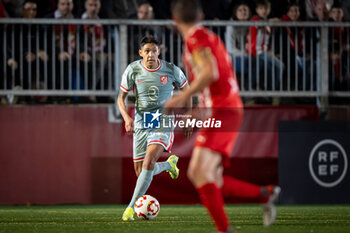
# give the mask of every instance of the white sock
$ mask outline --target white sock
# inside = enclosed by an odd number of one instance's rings
[[[142,170],[137,180],[133,195],[131,200],[128,206],[134,209],[134,205],[137,199],[143,195],[145,194],[149,187],[153,178],[153,170],[149,170],[143,169]]]
[[[153,176],[157,175],[162,172],[168,170],[170,170],[172,167],[170,163],[166,161],[167,162],[157,162],[155,165],[154,169]]]

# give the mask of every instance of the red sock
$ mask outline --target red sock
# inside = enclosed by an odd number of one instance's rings
[[[215,223],[217,227],[217,230],[221,232],[226,232],[227,228],[229,227],[229,223],[224,209],[224,202],[222,196],[221,190],[217,187],[215,183],[208,183],[198,188],[197,189],[197,190],[199,194],[203,205],[206,207]]]
[[[267,201],[267,197],[263,196],[261,192],[261,186],[260,186],[246,182],[227,176],[223,176],[223,183],[222,192],[224,197],[232,197],[247,198],[258,199],[262,202],[263,202]]]

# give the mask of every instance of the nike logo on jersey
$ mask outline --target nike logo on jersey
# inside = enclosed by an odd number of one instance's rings
[[[137,80],[137,83],[143,82],[145,80]]]
[[[160,141],[165,141],[165,139],[160,138]]]

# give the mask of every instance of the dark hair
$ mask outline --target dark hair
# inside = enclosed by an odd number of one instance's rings
[[[200,18],[200,14],[202,13],[202,8],[200,2],[197,0],[173,0],[171,6],[171,12],[179,18],[179,20],[185,23],[193,23],[197,22]]]
[[[234,6],[234,7],[232,11],[232,17],[234,20],[238,20],[237,15],[237,11],[238,7],[244,5],[248,7],[249,13],[249,18],[251,18],[252,14],[252,12],[248,3],[244,1],[242,1],[240,2]]]
[[[331,6],[331,10],[335,8],[342,8],[343,10],[343,7],[341,3],[336,1],[335,1],[333,5]]]
[[[300,5],[296,2],[292,2],[290,3],[289,3],[286,9],[286,14],[290,9],[291,7],[295,6],[299,7],[300,10]]]
[[[27,3],[34,3],[38,5],[37,0],[26,0],[23,2],[23,6]]]
[[[141,39],[140,43],[140,47],[141,49],[144,45],[149,43],[157,45],[159,47],[161,44],[159,40],[158,40],[153,36],[145,36]]]
[[[255,7],[258,7],[260,5],[267,7],[270,7],[271,5],[270,1],[268,0],[255,0]]]

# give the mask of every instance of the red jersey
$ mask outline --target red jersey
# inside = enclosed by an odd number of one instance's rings
[[[214,59],[217,65],[217,69],[214,73],[215,77],[210,86],[206,87],[202,93],[202,104],[207,108],[212,108],[213,111],[211,117],[222,120],[222,126],[220,130],[214,131],[203,129],[202,128],[196,139],[195,147],[203,147],[208,148],[221,154],[223,159],[222,162],[226,167],[229,163],[229,155],[233,148],[243,116],[242,106],[242,102],[239,94],[239,90],[236,78],[232,67],[231,58],[227,52],[223,42],[212,32],[202,27],[196,26],[185,42],[186,48],[184,54],[184,61],[190,76],[191,81],[195,78],[196,60],[194,53],[197,49],[209,49],[208,54],[214,57]]]
[[[209,48],[217,64],[218,69],[215,79],[202,93],[202,103],[205,107],[218,108],[222,107],[231,108],[242,108],[242,102],[239,93],[239,89],[235,75],[232,67],[231,58],[226,49],[224,43],[220,40],[216,34],[203,27],[195,26],[194,30],[185,42],[184,60],[186,68],[189,72],[190,80],[194,80],[195,76],[192,71],[196,67],[195,61],[192,56],[194,51],[198,49],[204,49]]]
[[[271,28],[269,27],[261,27],[251,26],[250,29],[250,33],[248,34],[248,38],[246,46],[247,53],[256,56],[262,53],[267,51],[269,46],[269,40],[271,32]],[[262,21],[263,19],[257,16],[255,16],[250,20],[253,21]]]

